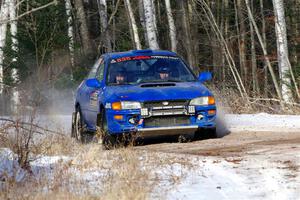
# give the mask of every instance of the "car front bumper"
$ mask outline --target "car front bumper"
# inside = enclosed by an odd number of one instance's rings
[[[196,132],[200,128],[215,128],[216,124],[215,120],[217,115],[209,115],[208,112],[210,110],[216,110],[216,107],[214,106],[196,107],[194,114],[187,113],[179,115],[174,114],[170,115],[154,116],[146,117],[141,115],[141,110],[124,110],[116,111],[109,109],[106,111],[107,115],[108,128],[110,133],[115,135],[127,133],[134,133],[142,137],[169,135],[191,134]],[[113,116],[119,115],[123,116],[123,120],[116,120]],[[135,124],[129,123],[129,122],[133,117],[137,120]],[[201,120],[198,116],[202,116]],[[184,120],[179,119],[184,117]],[[170,120],[166,119],[170,117]],[[152,119],[155,119],[153,123]]]

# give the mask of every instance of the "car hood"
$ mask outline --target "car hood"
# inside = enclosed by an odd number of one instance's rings
[[[104,91],[106,98],[106,102],[121,101],[137,101],[142,102],[149,101],[172,100],[192,99],[198,97],[205,96],[209,96],[213,94],[203,85],[199,82],[187,82],[179,83],[175,83],[158,83],[133,85],[113,86],[107,86]]]

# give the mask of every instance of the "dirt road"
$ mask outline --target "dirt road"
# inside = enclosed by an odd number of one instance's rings
[[[284,132],[265,132],[262,131],[258,132],[234,132],[227,135],[221,138],[204,140],[187,143],[175,143],[160,141],[163,143],[151,144],[145,144],[147,145],[136,147],[139,149],[146,149],[150,151],[158,151],[168,153],[195,154],[193,155],[213,156],[230,157],[235,156],[252,155],[254,151],[259,153],[259,150],[264,150],[260,153],[265,154],[269,151],[280,150],[284,150],[294,152],[300,152],[300,133],[294,132],[290,133]]]

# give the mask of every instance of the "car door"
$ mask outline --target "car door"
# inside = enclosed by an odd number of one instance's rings
[[[91,129],[95,129],[96,127],[96,125],[97,115],[100,109],[99,108],[99,98],[98,98],[103,92],[103,88],[90,88],[89,93],[88,91],[89,97],[89,102],[87,106],[87,119],[89,127],[91,127]],[[98,66],[97,71],[94,77],[92,78],[96,78],[103,86],[104,72],[105,64],[104,59],[98,60]]]
[[[95,104],[95,99],[99,90],[100,89],[89,87],[86,84],[86,80],[96,78],[97,74],[98,71],[100,66],[103,61],[102,57],[101,59],[100,57],[95,63],[84,82],[81,89],[81,109],[84,120],[89,129],[93,129],[94,128],[93,126],[92,113],[93,115],[92,110],[94,110]]]

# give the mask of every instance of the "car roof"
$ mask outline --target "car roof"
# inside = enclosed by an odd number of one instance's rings
[[[146,49],[144,50],[134,50],[123,52],[116,52],[103,54],[102,56],[106,57],[108,59],[115,59],[123,57],[141,56],[173,56],[177,56],[177,54],[173,52],[164,50],[156,50]]]

